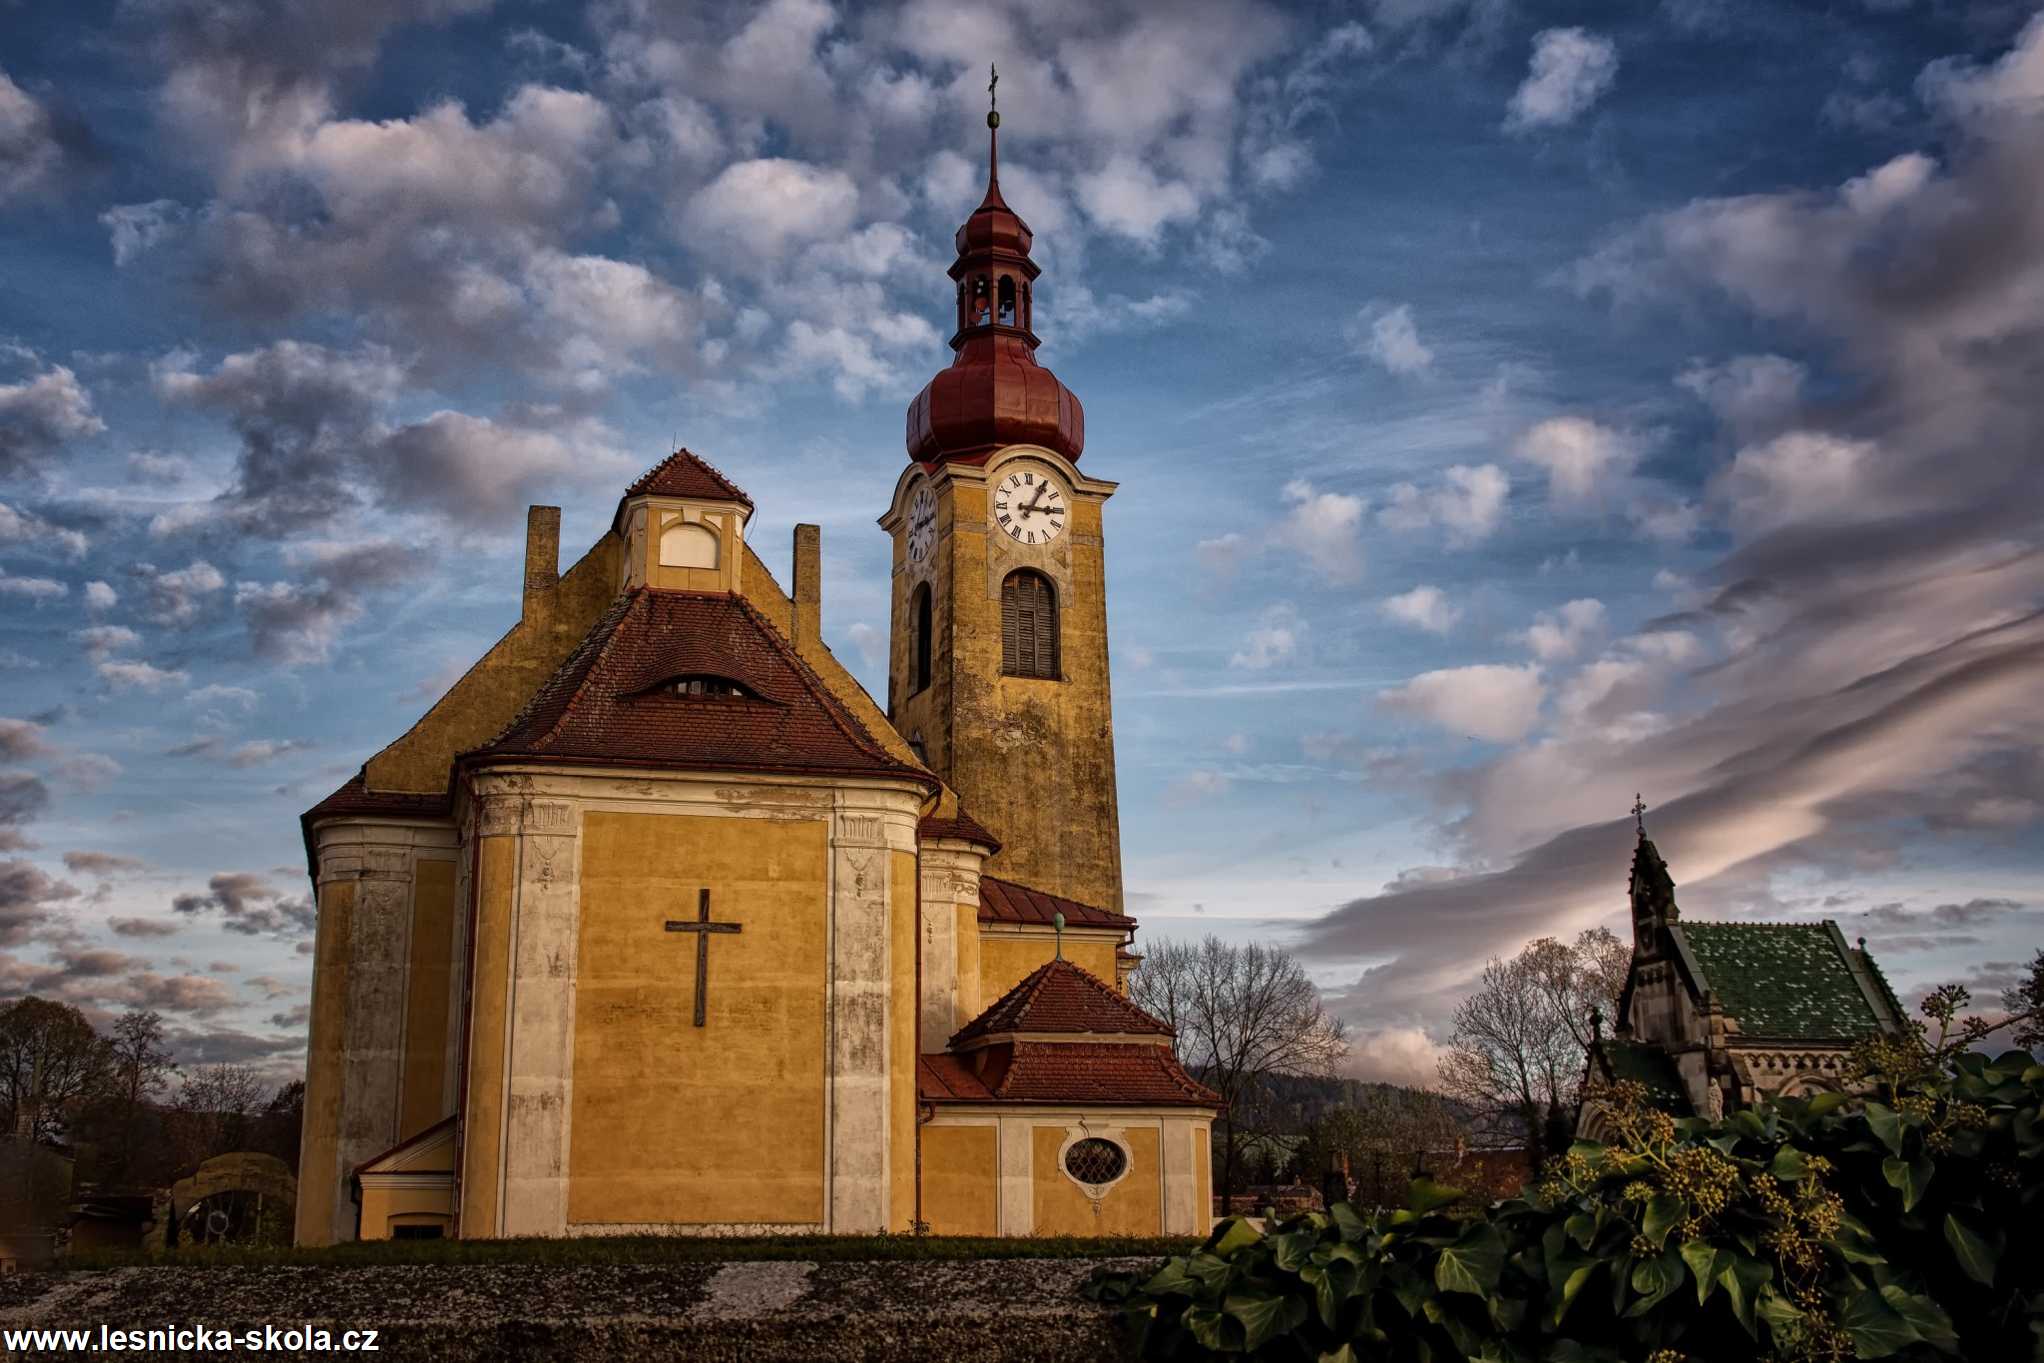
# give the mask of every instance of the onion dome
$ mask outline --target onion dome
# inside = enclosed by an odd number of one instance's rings
[[[990,112],[990,172],[984,199],[955,234],[957,259],[947,272],[956,286],[957,330],[950,342],[957,358],[926,385],[907,409],[906,441],[909,457],[923,463],[946,461],[978,462],[1004,446],[1021,443],[1038,444],[1076,461],[1084,446],[1084,414],[1078,398],[1035,358],[1039,340],[1032,330],[1033,284],[1041,270],[1029,257],[1034,234],[1006,203],[998,185],[997,113]]]

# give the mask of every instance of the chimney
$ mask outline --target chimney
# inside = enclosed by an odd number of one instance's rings
[[[558,507],[533,505],[528,512],[522,603],[522,618],[531,621],[550,600],[558,579],[560,512]]]
[[[820,606],[821,584],[820,557],[820,527],[813,524],[797,524],[793,536],[793,605],[792,640],[799,649],[820,640]]]

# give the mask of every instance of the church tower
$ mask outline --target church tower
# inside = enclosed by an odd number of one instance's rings
[[[1079,472],[1085,424],[1080,401],[1035,356],[1032,231],[1005,202],[998,184],[997,113],[990,112],[990,174],[984,199],[956,233],[954,358],[913,400],[907,415],[907,465],[881,524],[894,538],[888,716],[897,730],[1003,844],[986,873],[1103,909],[1121,911],[1122,889],[1107,640],[1102,511],[1116,485]]]

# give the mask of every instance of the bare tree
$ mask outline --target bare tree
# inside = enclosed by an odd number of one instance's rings
[[[24,1131],[34,1140],[55,1141],[61,1138],[79,1107],[103,1093],[111,1077],[111,1048],[76,1007],[28,995],[0,1011],[0,1135]]]
[[[270,1097],[270,1087],[255,1070],[245,1065],[222,1063],[185,1070],[172,1105],[173,1142],[182,1168],[216,1155],[249,1148],[256,1126],[256,1117]]]
[[[1558,1142],[1583,1075],[1591,1033],[1589,1017],[1593,1008],[1612,1015],[1630,956],[1609,931],[1595,927],[1580,934],[1572,946],[1547,937],[1531,943],[1509,962],[1494,958],[1482,970],[1475,991],[1456,1008],[1454,1036],[1438,1068],[1443,1089],[1488,1119],[1494,1137],[1518,1136],[1536,1156]]]
[[[1224,1138],[1221,1190],[1224,1201],[1234,1190],[1241,1111],[1261,1078],[1268,1076],[1323,1076],[1332,1074],[1347,1050],[1344,1024],[1328,1016],[1309,976],[1290,953],[1260,944],[1230,945],[1210,935],[1197,944],[1158,943],[1132,978],[1131,991],[1138,1004],[1175,1027],[1178,1058],[1229,1105],[1222,1116]]]
[[[136,1153],[148,1114],[145,1106],[168,1086],[169,1078],[177,1067],[164,1041],[163,1017],[153,1010],[131,1009],[115,1021],[110,1046],[109,1112],[114,1176],[125,1179],[133,1176]]]
[[[2008,988],[2002,993],[2002,1006],[2009,1016],[2020,1019],[2013,1034],[2016,1044],[2032,1050],[2044,1045],[2044,991],[2044,950],[2039,950],[2027,967],[2027,973],[2019,983]]]

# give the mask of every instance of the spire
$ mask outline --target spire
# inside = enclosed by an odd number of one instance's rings
[[[907,414],[907,448],[911,458],[924,463],[961,459],[978,462],[1005,444],[1036,443],[1076,461],[1084,446],[1083,410],[1077,398],[1037,361],[1033,286],[1042,270],[1031,258],[1032,230],[1005,201],[998,182],[998,67],[989,66],[989,168],[986,195],[955,233],[957,257],[947,273],[954,285],[957,328],[950,342],[957,358],[916,397]]]

